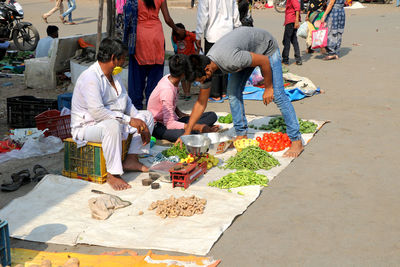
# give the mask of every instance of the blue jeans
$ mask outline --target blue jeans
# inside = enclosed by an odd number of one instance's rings
[[[68,6],[68,10],[62,14],[62,18],[63,17],[65,18],[67,15],[68,17],[68,19],[71,23],[72,21],[72,12],[76,9],[76,5],[75,0],[68,0],[67,2]]]
[[[282,75],[282,69],[280,52],[278,48],[269,58],[272,72],[272,76],[274,92],[274,101],[280,110],[287,127],[287,133],[291,141],[301,140],[301,135],[299,129],[299,125],[294,108],[289,98],[284,91],[284,83]],[[246,135],[248,129],[247,120],[245,114],[243,98],[243,93],[246,82],[255,68],[251,67],[242,70],[242,71],[231,74],[228,84],[227,92],[229,97],[230,106],[235,130],[237,135]]]
[[[134,55],[130,55],[129,58],[128,84],[128,94],[132,102],[136,109],[141,110],[143,109],[143,100],[144,98],[143,93],[145,93],[146,99],[146,106],[152,92],[157,85],[163,76],[164,68],[164,64],[144,65],[139,65]]]

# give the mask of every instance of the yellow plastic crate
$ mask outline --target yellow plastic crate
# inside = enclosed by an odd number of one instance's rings
[[[77,149],[77,144],[70,138],[64,139],[64,166],[63,175],[72,178],[80,179],[101,184],[106,182],[107,171],[101,143],[88,142],[86,146]],[[122,161],[126,158],[132,138],[131,134],[127,139],[122,141]]]

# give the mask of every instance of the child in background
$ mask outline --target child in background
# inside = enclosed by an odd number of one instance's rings
[[[298,42],[297,37],[297,30],[300,25],[300,4],[298,0],[287,0],[286,5],[285,16],[285,20],[284,24],[285,28],[283,40],[283,45],[284,47],[282,53],[282,64],[289,65],[289,59],[290,45],[292,42],[293,48],[294,46],[296,65],[302,65],[302,61]]]
[[[153,114],[155,125],[153,132],[153,136],[159,140],[163,139],[174,143],[178,138],[184,134],[186,126],[191,116],[182,112],[177,106],[178,85],[183,79],[187,79],[189,81],[194,81],[196,77],[201,75],[197,71],[192,69],[188,61],[188,56],[182,54],[178,54],[169,58],[169,62],[170,74],[165,75],[159,82],[151,94],[148,102],[147,109],[149,111]],[[217,115],[213,112],[204,112],[193,129],[193,133],[199,133],[214,132],[218,131],[219,127],[213,125],[217,120]]]
[[[185,32],[185,34],[180,35],[175,31],[172,32],[172,37],[171,37],[174,48],[176,54],[182,54],[187,55],[198,54],[198,51],[199,52],[195,46],[196,40],[196,34],[192,32],[186,31]],[[181,81],[181,82],[184,93],[184,98],[186,101],[190,100],[191,96],[190,92],[191,84],[191,83],[185,80]],[[185,30],[185,27],[182,23],[179,23],[175,24],[177,27]]]

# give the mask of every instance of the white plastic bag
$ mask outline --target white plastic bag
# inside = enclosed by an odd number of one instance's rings
[[[309,22],[305,21],[307,22],[302,23],[298,29],[297,32],[297,36],[305,39],[306,37],[307,39],[308,33],[308,24]]]
[[[63,149],[64,146],[62,141],[59,137],[52,136],[46,137],[42,136],[38,138],[31,138],[26,141],[20,150],[13,150],[9,152],[0,154],[0,163],[13,159],[21,159],[28,158],[36,156],[41,156],[56,153]]]

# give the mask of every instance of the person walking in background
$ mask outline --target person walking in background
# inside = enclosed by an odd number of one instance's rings
[[[282,63],[288,66],[289,62],[289,57],[290,47],[292,43],[294,49],[295,55],[296,65],[302,65],[302,61],[298,42],[297,37],[297,30],[300,25],[300,4],[298,0],[287,0],[286,4],[285,15],[285,20],[284,24],[285,28],[283,40],[283,45],[284,47],[282,53]]]
[[[196,36],[198,47],[201,47],[201,39],[204,34],[205,48],[206,55],[210,49],[220,38],[234,29],[241,26],[237,1],[227,0],[201,0],[198,4],[197,21]],[[209,102],[223,102],[226,98],[228,75],[223,73],[219,70],[213,75]]]
[[[121,39],[123,39],[124,23],[123,12],[124,14],[124,8],[126,1],[127,0],[116,0],[116,9],[117,13],[116,22],[116,36],[120,38]]]
[[[311,24],[308,24],[309,29],[308,31],[308,35],[306,39],[306,52],[310,54],[314,52],[315,51],[311,49],[312,39],[312,31],[314,30],[318,30],[317,23],[314,22],[319,21],[320,21],[323,15],[326,8],[326,0],[310,0],[309,3],[306,15],[305,21],[307,21]],[[321,48],[321,53],[325,53],[326,48]]]
[[[180,34],[184,34],[185,30],[178,28],[170,16],[166,0],[128,0],[126,5],[130,10],[133,6],[132,13],[129,9],[125,15],[125,26],[128,30],[126,40],[130,49],[128,88],[129,95],[135,107],[139,110],[143,109],[143,92],[145,92],[146,99],[146,103],[157,84],[163,76],[165,51],[165,42],[162,25],[159,16],[160,9],[167,25]],[[137,27],[131,25],[135,25],[135,18],[137,22]],[[136,11],[133,10],[137,7]]]
[[[72,21],[72,13],[76,8],[76,4],[75,0],[67,0],[68,6],[68,10],[60,16],[60,18],[64,24],[72,25],[76,24]],[[68,16],[68,21],[65,20],[65,17]]]
[[[42,17],[46,24],[47,22],[48,24],[47,18],[53,14],[57,11],[60,10],[60,15],[62,15],[64,11],[63,0],[56,0],[55,5],[55,7],[48,12],[42,15]],[[52,1],[54,0],[50,0]]]
[[[188,31],[186,31],[185,26],[181,23],[177,23],[176,26],[181,29],[185,29],[185,33],[182,35],[178,34],[176,31],[172,31],[172,41],[176,46],[176,54],[182,54],[187,55],[198,54],[199,50],[195,48],[196,44],[196,34],[192,32]],[[184,94],[183,98],[187,101],[191,99],[190,88],[191,90],[191,84],[189,81],[183,80],[181,82]]]
[[[332,60],[340,58],[338,55],[342,40],[342,35],[344,31],[345,23],[345,12],[344,8],[345,0],[330,0],[327,7],[325,12],[321,19],[321,26],[326,22],[328,29],[328,40],[326,50],[328,55],[323,60]]]

